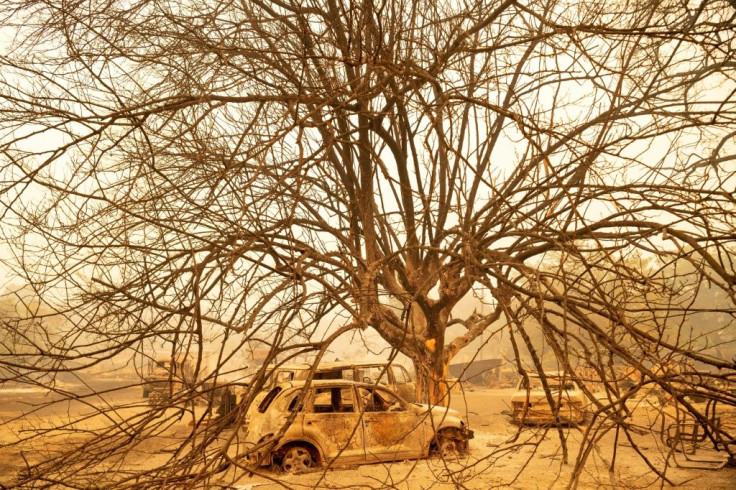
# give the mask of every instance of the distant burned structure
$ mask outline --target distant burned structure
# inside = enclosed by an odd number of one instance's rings
[[[462,382],[482,386],[494,387],[498,385],[500,381],[501,367],[503,363],[502,359],[494,359],[475,360],[470,362],[451,364],[449,367],[449,374]]]

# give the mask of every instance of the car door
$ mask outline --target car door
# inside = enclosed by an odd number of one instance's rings
[[[391,369],[393,376],[393,386],[396,392],[405,400],[409,402],[414,402],[416,398],[416,385],[412,380],[408,372],[403,366],[397,365],[392,365]]]
[[[364,436],[366,456],[367,461],[385,461],[421,457],[427,442],[427,436],[424,423],[413,408],[390,391],[382,388],[364,387],[358,387],[358,395],[363,413]]]
[[[328,463],[334,460],[342,462],[360,461],[364,460],[363,429],[353,387],[354,386],[342,386],[314,387],[305,408],[301,426],[305,439],[313,441],[320,446],[324,460]]]

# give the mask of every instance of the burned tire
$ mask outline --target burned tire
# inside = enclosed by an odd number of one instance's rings
[[[462,455],[467,453],[468,443],[458,430],[454,429],[444,429],[437,434],[431,450],[432,454],[441,458],[444,460],[453,460],[457,459]]]
[[[309,448],[299,445],[289,446],[284,452],[281,459],[280,468],[282,472],[290,474],[296,474],[310,471],[316,465],[317,461]]]
[[[440,437],[438,443],[437,453],[442,459],[447,460],[453,460],[458,459],[460,455],[458,447],[458,442],[454,439],[447,437]]]

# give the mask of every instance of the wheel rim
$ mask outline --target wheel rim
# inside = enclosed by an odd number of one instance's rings
[[[301,447],[293,447],[288,450],[284,456],[281,464],[283,471],[290,473],[297,473],[309,470],[314,464],[311,454],[305,449]]]
[[[445,459],[454,459],[458,457],[458,446],[456,441],[452,439],[443,439],[440,444],[440,455]]]

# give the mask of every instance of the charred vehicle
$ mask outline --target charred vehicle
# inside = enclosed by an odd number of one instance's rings
[[[416,385],[406,368],[398,364],[363,362],[359,363],[341,362],[328,362],[318,364],[313,377],[314,380],[331,379],[341,379],[372,384],[380,384],[386,386],[398,394],[404,399],[411,402],[416,400]],[[268,389],[281,382],[306,380],[312,367],[310,364],[283,364],[272,369],[269,374],[265,386]]]
[[[572,380],[569,376],[559,372],[544,373],[553,403],[551,406],[543,386],[541,378],[538,374],[528,374],[528,380],[522,377],[518,384],[516,392],[512,396],[511,402],[513,411],[512,416],[516,422],[524,424],[550,424],[561,423],[576,424],[584,422],[585,416],[586,397],[576,382]]]
[[[285,472],[304,472],[317,465],[337,465],[423,458],[433,453],[448,457],[454,457],[467,451],[473,432],[468,429],[457,411],[443,407],[409,403],[388,389],[370,384],[338,380],[315,380],[308,385],[304,382],[279,383],[271,389],[258,405],[249,411],[244,427],[246,433],[244,447],[248,452],[248,462],[253,465],[275,465]]]
[[[167,400],[174,394],[180,391],[187,386],[192,386],[195,382],[194,369],[190,361],[184,358],[157,358],[149,363],[148,373],[143,379],[143,397],[148,398],[149,404],[154,405],[161,403]]]

